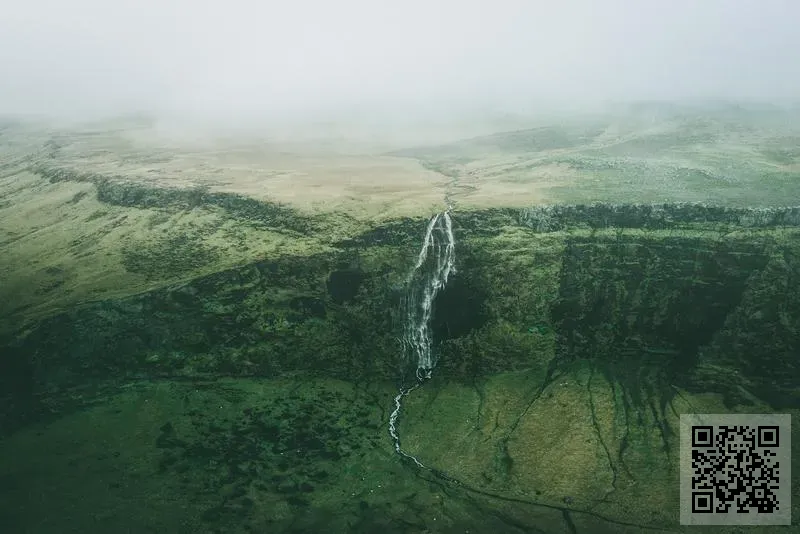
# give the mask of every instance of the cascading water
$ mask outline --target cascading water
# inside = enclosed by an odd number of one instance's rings
[[[405,315],[403,342],[403,356],[405,365],[414,367],[414,383],[410,387],[401,386],[399,393],[394,397],[395,409],[390,415],[389,430],[397,453],[411,460],[420,467],[425,467],[418,459],[402,450],[396,424],[400,412],[402,399],[429,379],[437,362],[433,354],[430,326],[433,305],[436,295],[446,284],[449,276],[455,273],[455,242],[452,230],[452,225],[449,210],[434,216],[429,222],[417,262],[406,280]]]

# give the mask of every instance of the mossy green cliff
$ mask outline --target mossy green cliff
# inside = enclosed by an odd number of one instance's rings
[[[438,363],[433,379],[407,399],[400,426],[404,447],[435,470],[416,473],[406,466],[396,476],[395,498],[408,498],[416,518],[388,506],[359,528],[370,530],[387,518],[400,529],[439,528],[421,514],[439,514],[439,526],[464,527],[463,521],[511,532],[541,526],[542,531],[640,532],[644,528],[677,529],[677,415],[696,411],[800,411],[800,209],[738,210],[690,205],[634,206],[599,205],[453,213],[458,271],[437,298],[432,325]],[[393,454],[385,428],[391,397],[405,371],[400,340],[404,283],[421,243],[425,220],[403,218],[333,243],[330,250],[258,261],[129,297],[91,302],[42,320],[4,343],[0,383],[5,434],[39,420],[54,420],[154,378],[172,386],[135,386],[158,389],[173,413],[159,428],[160,475],[191,470],[199,455],[220,471],[187,481],[220,498],[208,505],[203,521],[216,527],[314,528],[280,521],[307,508],[312,516],[337,507],[336,492],[352,474],[347,465],[368,464],[384,475],[403,466]],[[225,390],[238,399],[217,415],[203,417],[201,404],[226,396]],[[303,449],[310,455],[267,476],[286,450]],[[354,517],[376,509],[378,500],[348,501]],[[270,502],[282,502],[275,524],[262,523]],[[158,269],[141,256],[129,268]],[[436,503],[441,494],[450,495],[449,510]],[[196,248],[171,247],[190,257]],[[425,487],[412,492],[413,477]]]

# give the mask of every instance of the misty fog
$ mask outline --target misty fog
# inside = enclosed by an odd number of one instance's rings
[[[5,1],[0,14],[0,114],[85,118],[132,112],[229,120],[293,118],[347,114],[376,120],[500,111],[522,112],[587,107],[609,101],[714,98],[789,101],[800,95],[800,33],[796,31],[800,4],[791,0],[566,1],[486,0],[414,0],[390,4],[364,0],[299,0],[291,2],[155,0],[109,2],[101,0],[32,0],[17,2]]]

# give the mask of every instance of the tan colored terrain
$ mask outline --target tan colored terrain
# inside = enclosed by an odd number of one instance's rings
[[[0,333],[15,329],[24,321],[46,316],[77,303],[138,293],[185,279],[277,255],[309,253],[326,250],[332,241],[349,237],[380,221],[405,216],[426,217],[445,208],[446,194],[455,192],[451,178],[426,168],[413,158],[375,154],[348,154],[335,147],[303,146],[233,145],[228,142],[201,145],[165,139],[160,145],[158,132],[149,130],[50,132],[40,129],[4,132],[7,139],[0,182],[0,316],[4,317]],[[160,188],[207,187],[210,192],[234,193],[262,201],[277,202],[297,209],[301,215],[327,215],[332,218],[324,234],[307,237],[289,236],[239,223],[219,208],[205,207],[183,210],[118,206],[98,201],[94,184],[64,181],[54,183],[32,172],[31,163]],[[165,245],[170,238],[188,236],[191,243],[212,257],[202,265],[176,269],[168,261],[161,272],[144,276],[125,267],[125,251]],[[513,187],[487,187],[486,204],[504,204],[515,200],[527,205],[537,201],[536,188]],[[44,146],[55,138],[59,148]],[[163,252],[178,256],[191,250]]]

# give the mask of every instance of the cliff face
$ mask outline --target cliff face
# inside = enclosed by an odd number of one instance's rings
[[[800,235],[796,210],[715,210],[695,206],[631,207],[602,206],[591,208],[560,208],[454,213],[458,271],[436,302],[433,327],[439,375],[465,384],[502,371],[535,369],[543,383],[576,366],[587,364],[624,388],[633,403],[652,398],[660,411],[677,388],[723,393],[729,403],[746,403],[752,395],[776,407],[799,407],[800,355]],[[407,218],[340,243],[334,252],[255,263],[129,298],[95,302],[42,321],[24,336],[5,342],[2,361],[5,430],[40,412],[63,409],[65,391],[144,377],[251,376],[277,377],[301,370],[352,381],[395,382],[402,373],[399,305],[405,278],[418,249],[425,222]]]
[[[796,407],[800,401],[797,368],[800,300],[797,287],[792,287],[792,271],[797,271],[797,244],[763,234],[719,240],[708,237],[633,238],[623,235],[615,238],[570,240],[564,257],[558,302],[551,312],[559,335],[555,364],[560,365],[577,360],[590,361],[610,379],[620,383],[633,393],[661,399],[662,407],[674,394],[674,387],[722,393],[729,404],[747,403],[749,393],[779,408]]]

